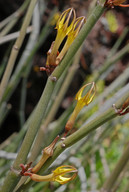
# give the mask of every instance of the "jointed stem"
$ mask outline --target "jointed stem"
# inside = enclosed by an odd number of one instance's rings
[[[32,15],[35,5],[37,1],[38,0],[31,0],[31,2],[26,15],[21,29],[20,34],[14,45],[12,50],[10,56],[6,69],[1,82],[0,87],[0,101],[1,101],[6,88],[11,74],[17,57],[20,49],[21,47],[26,34],[26,30],[31,20]]]

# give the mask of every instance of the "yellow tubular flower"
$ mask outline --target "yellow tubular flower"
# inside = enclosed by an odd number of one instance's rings
[[[48,56],[46,65],[54,65],[55,63],[58,51],[60,45],[66,36],[69,34],[73,27],[74,22],[76,17],[75,10],[72,8],[70,8],[68,9],[62,13],[57,23],[56,27],[57,31],[57,35],[55,41],[52,46],[48,52]],[[71,17],[72,19],[72,20],[70,24]]]
[[[85,105],[89,105],[89,103],[91,103],[95,95],[96,91],[95,83],[93,82],[91,83],[89,83],[85,85],[80,89],[76,95],[75,99],[77,100],[77,103],[75,108],[67,123],[66,122],[65,131],[65,136],[68,132],[68,131],[72,129],[77,116],[80,111]],[[82,95],[84,91],[84,90],[87,86],[87,88],[90,87],[89,91],[83,96]]]
[[[77,169],[75,167],[68,165],[63,165],[65,166],[61,166],[57,168],[53,171],[52,172],[51,174],[44,176],[42,176],[35,174],[27,172],[23,175],[28,176],[30,176],[31,179],[37,182],[48,181],[48,182],[53,181],[55,181],[61,184],[64,184],[74,179],[77,175]],[[73,174],[72,176],[68,174]]]
[[[62,59],[65,54],[72,43],[78,34],[80,30],[80,29],[82,26],[86,21],[85,17],[83,16],[78,18],[74,21],[74,24],[72,29],[68,34],[66,42],[63,48],[60,53],[57,57],[56,59],[56,63],[58,66],[58,64]]]

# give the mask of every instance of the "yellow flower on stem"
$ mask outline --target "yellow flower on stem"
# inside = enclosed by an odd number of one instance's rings
[[[37,173],[46,161],[47,159],[53,155],[53,152],[55,145],[57,142],[59,138],[59,136],[57,136],[51,144],[47,147],[43,149],[43,153],[41,158],[39,162],[35,165],[36,166],[32,168],[31,172],[36,173]]]
[[[53,151],[56,144],[59,138],[59,134],[53,141],[50,145],[43,149],[43,153],[41,158],[39,162],[32,168],[31,167],[32,162],[28,163],[27,165],[21,164],[20,165],[21,169],[22,169],[20,173],[20,175],[24,175],[25,172],[28,172],[37,173],[47,160],[47,159],[53,155]]]
[[[67,39],[63,48],[59,54],[56,59],[56,64],[58,65],[59,63],[62,59],[70,46],[78,34],[82,26],[86,21],[85,17],[83,15],[82,17],[78,17],[74,22],[72,30],[70,32],[69,34],[68,32]]]
[[[91,103],[95,95],[96,91],[95,83],[93,82],[91,83],[89,83],[85,85],[80,89],[76,95],[75,100],[77,100],[77,103],[73,112],[66,124],[65,128],[65,132],[64,137],[66,136],[68,132],[72,129],[75,121],[78,114],[84,106],[89,105],[89,103]],[[82,97],[84,90],[85,92],[85,88],[90,88],[87,93],[83,96]]]
[[[129,4],[121,4],[123,3],[127,0],[107,0],[104,5],[105,6],[111,8],[109,7],[114,8],[114,6],[127,7],[129,7]]]
[[[70,8],[68,9],[62,13],[57,23],[56,27],[57,31],[57,35],[53,46],[51,52],[49,59],[49,63],[48,63],[49,65],[54,63],[56,59],[58,50],[60,45],[66,36],[69,34],[73,27],[74,21],[76,17],[75,10],[72,8]],[[72,16],[73,14],[73,17],[71,22],[70,24],[70,20]]]
[[[48,182],[53,181],[55,181],[61,184],[63,184],[67,183],[72,180],[77,176],[77,169],[75,167],[68,165],[64,165],[62,166],[61,166],[57,168],[54,171],[53,170],[51,174],[44,176],[38,175],[33,173],[27,172],[24,173],[24,176],[30,176],[31,179],[37,182],[48,181]],[[70,175],[71,174],[73,175]]]
[[[41,72],[42,71],[45,71],[50,75],[58,64],[59,64],[62,59],[70,46],[78,34],[80,30],[80,29],[85,22],[85,17],[83,17],[83,16],[76,19],[76,17],[75,10],[72,8],[70,8],[68,9],[62,13],[56,25],[57,33],[55,41],[53,41],[49,50],[47,53],[47,56],[46,67],[40,67]],[[61,44],[66,37],[66,41],[65,44],[60,53],[59,52],[59,48]]]
[[[45,70],[49,73],[47,74],[51,74],[51,73],[57,65],[56,62],[56,58],[58,54],[58,50],[61,44],[65,37],[69,34],[73,27],[74,22],[76,17],[75,10],[72,8],[68,8],[70,9],[65,10],[61,15],[59,18],[59,19],[56,25],[57,33],[55,41],[53,42],[47,54],[46,69],[41,67],[40,69],[43,70]]]

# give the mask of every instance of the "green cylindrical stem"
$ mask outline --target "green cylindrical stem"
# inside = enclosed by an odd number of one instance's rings
[[[114,184],[116,182],[119,175],[125,166],[129,159],[129,144],[128,144],[123,154],[117,164],[115,168],[109,177],[106,181],[101,189],[101,192],[109,192],[111,191]]]
[[[37,1],[38,0],[32,0],[29,7],[24,21],[21,29],[20,34],[14,45],[10,55],[8,63],[4,74],[0,85],[0,101],[1,101],[6,88],[11,74],[17,57],[19,52],[20,47],[21,48],[24,38],[25,38],[26,30],[31,20],[32,15],[33,11],[34,8]]]

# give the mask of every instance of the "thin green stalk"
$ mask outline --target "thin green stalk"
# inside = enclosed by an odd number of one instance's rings
[[[129,159],[129,143],[126,147],[126,148],[123,154],[118,162],[115,167],[108,179],[106,180],[103,186],[100,191],[103,192],[111,192],[113,186],[117,180],[122,170],[123,170]]]
[[[91,2],[88,9],[88,14],[87,15],[89,16],[93,10],[97,3],[97,0],[95,0],[91,1]]]
[[[121,59],[124,55],[128,53],[129,49],[129,42],[128,44],[113,56],[112,57],[108,59],[107,57],[107,59],[103,66],[101,68],[94,72],[94,73],[93,77],[95,82],[99,79],[102,74],[113,64],[114,64]]]
[[[31,157],[33,158],[30,158],[29,162],[34,160],[38,155],[40,151],[40,149],[42,145],[43,136],[45,131],[49,124],[53,119],[56,114],[57,111],[64,96],[72,80],[75,73],[78,68],[79,56],[81,52],[80,50],[75,57],[75,58],[72,65],[66,73],[64,74],[66,78],[65,78],[64,82],[61,87],[59,92],[55,99],[55,100],[44,122],[41,126],[35,141],[34,146],[31,152]],[[66,74],[67,72],[67,76]]]
[[[3,102],[1,107],[0,110],[0,114],[2,114],[0,117],[0,128],[1,130],[1,126],[5,119],[7,115],[11,109],[12,108],[11,104],[7,104],[4,102]]]
[[[9,31],[13,28],[16,23],[18,19],[16,18],[15,18],[1,31],[0,36],[0,38],[4,36],[9,33]]]
[[[1,45],[10,41],[12,41],[18,38],[20,33],[19,31],[12,33],[0,38],[0,45]],[[32,26],[29,26],[27,29],[26,34],[31,33],[33,30]]]
[[[40,21],[39,8],[38,3],[35,7],[33,15],[33,21],[32,19],[33,28],[34,30],[32,32],[28,41],[28,43],[26,47],[26,50],[24,54],[27,55],[29,53],[30,53],[34,46],[38,38],[40,27]],[[25,122],[25,112],[24,114],[26,101],[27,88],[26,90],[27,86],[26,87],[28,78],[31,68],[32,65],[28,65],[28,67],[27,67],[25,72],[23,74],[22,86],[21,91],[20,108],[19,110],[20,124],[21,129],[22,127]]]
[[[123,40],[127,34],[129,30],[128,27],[126,27],[123,32],[121,36],[118,39],[110,51],[102,66],[98,69],[93,72],[92,77],[92,81],[93,81],[97,82],[101,77],[104,73],[105,72],[113,65],[118,61],[127,53],[128,53],[128,45],[123,48],[118,52],[116,54],[116,52],[120,45]],[[87,82],[87,81],[88,80],[84,81]]]
[[[94,134],[95,136],[96,134],[96,133],[95,131],[93,135],[93,133],[93,132],[88,135],[88,139],[86,136],[86,140],[85,138],[81,146],[80,153],[85,154],[83,153],[87,152],[84,158],[88,159],[88,157],[89,159],[91,155],[95,154],[96,151],[99,150],[99,149],[101,146],[103,140],[107,137],[108,137],[112,130],[112,125],[109,125],[109,123],[104,124],[101,128],[102,130],[102,131],[98,137],[97,137],[96,141],[93,142],[91,138],[92,136],[92,139]],[[88,143],[86,142],[89,141]],[[100,127],[99,128],[100,130]],[[95,147],[92,147],[93,146]]]
[[[27,85],[27,78],[24,78],[22,81],[21,95],[20,98],[20,105],[19,109],[20,107],[19,112],[20,126],[21,129],[24,124],[25,122],[25,112],[24,114],[26,101],[27,89],[26,91]]]
[[[0,101],[1,101],[6,88],[8,84],[9,79],[13,69],[17,56],[21,47],[26,34],[26,30],[28,26],[30,23],[32,15],[35,5],[37,1],[38,0],[31,0],[31,3],[30,4],[27,12],[22,26],[20,31],[20,35],[16,41],[11,52],[7,66],[1,82],[0,87]]]
[[[61,75],[66,67],[69,63],[69,62],[75,54],[89,33],[99,18],[102,14],[104,12],[105,8],[100,5],[97,5],[93,12],[89,17],[86,24],[84,25],[79,34],[71,46],[69,51],[68,51],[66,55],[58,67],[57,67],[49,78],[47,82],[46,86],[43,93],[35,110],[28,121],[27,122],[25,126],[29,129],[28,130],[20,150],[16,159],[13,165],[14,170],[15,169],[19,169],[19,164],[21,163],[25,163],[26,159],[37,132],[42,119],[45,113],[45,108],[46,110],[50,98],[56,83],[56,82],[51,81],[52,77],[56,77],[58,79]],[[19,181],[20,177],[15,174],[13,170],[11,170],[7,176],[3,185],[0,192],[8,192],[13,189],[17,182]]]
[[[18,64],[18,65],[14,73],[13,74],[12,78],[11,78],[9,83],[6,89],[2,99],[2,102],[5,101],[7,102],[11,96],[13,92],[17,86],[19,82],[22,75],[28,66],[28,65],[32,65],[29,63],[31,62],[34,55],[38,49],[42,44],[45,40],[50,31],[50,22],[52,17],[56,10],[55,9],[52,13],[52,14],[48,20],[48,21],[45,26],[42,30],[38,40],[37,41],[37,42],[33,48],[30,54],[28,55],[30,56],[26,55],[26,50],[23,54],[22,58]],[[1,102],[0,104],[1,106]]]
[[[71,135],[67,137],[63,143],[64,143],[65,147],[62,147],[62,142],[58,144],[56,148],[52,157],[48,159],[46,163],[44,165],[39,172],[39,174],[42,174],[53,162],[63,151],[74,144],[79,141],[86,136],[91,132],[95,130],[103,124],[112,119],[116,117],[117,115],[115,111],[111,106],[109,109],[104,112],[103,112],[100,114],[94,119],[85,125],[81,127],[81,128]],[[129,92],[128,89],[125,93],[121,98],[116,101],[116,105],[118,108],[122,108],[121,107],[125,101],[129,96]],[[24,192],[33,184],[33,181],[30,181],[21,188],[21,191],[24,190]]]
[[[127,27],[125,27],[124,30],[120,36],[117,40],[112,48],[109,53],[107,57],[107,59],[108,59],[114,55],[119,47],[126,36],[129,30],[129,28]]]
[[[0,150],[4,149],[6,146],[10,145],[10,144],[16,135],[16,133],[14,133],[8,137],[4,142],[0,144]]]
[[[43,117],[46,119],[50,112],[52,107],[53,107],[54,104],[56,99],[58,96],[57,96],[59,93],[63,83],[64,83],[66,76],[68,72],[69,66],[67,66],[64,71],[60,78],[57,82],[57,83],[51,96],[51,98],[49,102],[48,106],[45,113],[45,117]],[[42,125],[44,123],[44,119],[42,121]],[[71,63],[70,64],[71,66]]]
[[[101,101],[106,98],[113,94],[116,91],[121,87],[122,87],[127,80],[128,78],[129,71],[129,67],[127,67],[123,73],[119,76],[118,75],[117,79],[112,82],[110,86],[109,84],[109,87],[106,88],[103,93],[96,98],[88,107],[83,108],[83,109],[78,116],[78,118],[79,118],[85,114],[86,114],[87,111],[90,110]]]
[[[128,178],[128,183],[127,183],[122,191],[123,192],[128,192],[129,188],[129,180]]]
[[[40,183],[39,183],[35,186],[34,187],[33,192],[42,192],[42,189],[44,189],[44,187],[46,184],[46,182],[42,182]]]
[[[0,29],[4,27],[6,25],[11,21],[16,18],[19,18],[23,13],[27,7],[30,1],[31,0],[28,0],[24,1],[24,2],[20,8],[14,13],[2,21],[0,23]]]
[[[119,188],[123,179],[125,178],[129,168],[129,161],[128,161],[125,166],[123,170],[120,174],[116,182],[115,181],[115,185],[113,185],[113,187],[112,192],[116,192]],[[122,190],[122,192],[123,192],[123,191]]]
[[[60,93],[59,89],[60,89],[63,82],[61,81],[65,78],[68,71],[68,69],[65,71],[64,72],[61,77],[57,83],[55,87],[56,91],[55,90],[53,91],[54,93],[57,92],[57,88],[59,92],[58,95],[55,95],[56,98],[55,99],[53,98],[53,93],[51,97],[52,98],[50,101],[49,104],[48,103],[49,113],[47,108],[47,112],[45,113],[45,118],[42,119],[41,125],[35,140],[34,145],[32,149],[30,158],[29,158],[28,162],[33,161],[34,161],[39,154],[43,143],[44,135],[45,134],[47,130],[45,129],[49,126],[48,125],[53,119],[56,114],[56,112],[58,108],[58,106],[55,106],[55,103],[58,98],[58,97]],[[51,100],[52,100],[53,100],[52,105],[49,107],[50,102],[51,102]],[[54,106],[55,112],[53,109]],[[46,114],[47,113],[47,116]]]
[[[49,123],[48,129],[48,133],[47,133],[49,136],[49,138],[45,139],[45,143],[47,143],[47,145],[58,135],[62,133],[63,129],[64,128],[66,123],[68,119],[68,118],[72,112],[74,108],[72,104],[68,109],[66,109],[62,115],[58,118],[59,119],[55,121],[50,124]]]
[[[10,44],[7,50],[6,50],[2,60],[1,62],[0,69],[0,80],[2,76],[6,67],[6,66],[8,59],[11,48],[11,46]]]
[[[110,175],[110,171],[106,158],[105,151],[104,146],[103,148],[100,144],[99,152],[102,164],[104,170],[104,174],[106,178]]]
[[[24,62],[23,59],[19,64],[15,72],[15,76],[13,76],[10,82],[8,87],[6,96],[5,95],[5,100],[8,100],[11,95],[13,91],[17,85],[19,81],[19,76],[21,76],[24,71],[26,71],[27,64],[28,66],[30,62],[31,61],[34,54],[45,39],[46,38],[46,34],[50,34],[46,32],[50,31],[49,30],[48,28],[50,27],[50,22],[51,18],[56,10],[54,10],[52,14],[52,16],[50,16],[49,20],[46,24],[46,25],[41,32],[41,34],[38,41],[35,45],[30,55],[29,56],[25,54],[26,53],[26,49],[25,51],[23,55]],[[18,146],[21,141],[23,138],[25,134],[26,130],[27,125],[26,127],[25,125],[20,131],[18,135],[14,138],[13,142],[8,146],[9,150],[15,151],[14,150],[15,146]]]
[[[73,65],[70,67],[66,76],[64,82],[61,87],[59,93],[55,99],[54,103],[52,107],[53,108],[51,108],[46,120],[45,119],[46,125],[47,127],[48,125],[53,119],[53,118],[57,111],[66,92],[70,84],[77,69],[78,69],[79,56],[78,53],[75,57],[75,60],[73,61]]]
[[[68,87],[72,80],[75,73],[78,68],[78,65],[80,57],[81,52],[81,48],[80,48],[75,56],[75,58],[74,59],[69,62],[71,62],[70,65],[71,66],[68,70],[68,68],[66,68],[62,75],[60,79],[60,83],[59,80],[56,86],[52,95],[52,98],[49,103],[47,111],[45,115],[45,119],[47,116],[47,120],[46,118],[45,122],[49,121],[48,122],[46,125],[48,125],[50,121],[53,121],[51,120],[55,117],[52,118],[53,115],[56,114],[56,113],[65,94],[68,88]],[[59,90],[59,94],[57,96],[57,94]],[[72,66],[71,65],[72,63]]]

